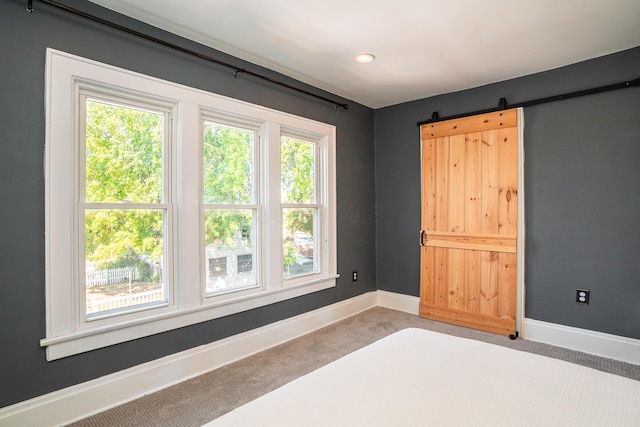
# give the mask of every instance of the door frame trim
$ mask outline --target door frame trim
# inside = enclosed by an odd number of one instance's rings
[[[524,140],[524,109],[520,106],[517,111],[518,145],[518,218],[516,246],[517,261],[516,288],[516,331],[524,338],[523,329],[525,314],[525,284],[524,279],[525,265],[525,182],[524,171],[525,163]]]

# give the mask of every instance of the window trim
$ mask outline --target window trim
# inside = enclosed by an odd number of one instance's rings
[[[335,166],[335,126],[300,117],[144,75],[49,48],[46,53],[45,98],[46,111],[45,152],[45,226],[46,336],[39,344],[46,348],[48,361],[218,318],[333,287],[337,278]],[[73,149],[77,137],[74,112],[77,93],[74,86],[81,81],[96,87],[112,88],[119,93],[134,96],[139,94],[175,105],[174,130],[176,134],[174,158],[171,162],[173,186],[178,182],[184,185],[174,188],[177,210],[173,216],[174,235],[174,278],[176,285],[173,303],[161,308],[111,317],[109,322],[93,321],[79,326],[78,307],[73,296],[73,272],[78,271],[77,260],[73,256],[78,237],[71,218],[75,208],[74,187],[77,183],[74,169],[78,162]],[[189,165],[200,164],[199,144],[202,117],[213,112],[261,123],[263,146],[274,140],[279,143],[282,130],[294,130],[319,136],[323,145],[323,170],[325,176],[321,191],[327,191],[325,203],[322,207],[325,224],[326,264],[320,273],[304,280],[282,286],[282,277],[273,272],[281,269],[281,260],[269,255],[280,243],[271,225],[263,226],[262,260],[264,279],[270,282],[264,289],[243,291],[210,297],[204,296],[202,260],[200,254],[201,204],[190,201],[200,200],[199,185],[200,169]],[[265,196],[279,199],[279,181],[263,183]],[[279,173],[279,167],[274,171],[274,155],[269,151],[260,167],[268,168],[264,173]],[[280,208],[280,204],[264,203],[264,218],[271,218]],[[273,284],[274,277],[279,277],[278,284]]]

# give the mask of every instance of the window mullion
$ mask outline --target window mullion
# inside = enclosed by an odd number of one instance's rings
[[[279,205],[282,207],[280,208],[314,208],[318,209],[322,207],[322,204],[312,203],[300,203],[296,204],[288,203],[283,203]]]
[[[203,204],[204,209],[251,209],[256,210],[261,206],[258,204]]]
[[[265,287],[269,289],[280,288],[282,280],[282,211],[280,206],[281,198],[281,191],[280,176],[281,172],[280,161],[280,141],[281,129],[280,124],[272,122],[265,128],[265,140],[262,145],[265,152],[264,164],[265,190],[265,204],[264,208],[265,226],[265,251],[264,255],[265,273]]]
[[[176,190],[174,195],[178,211],[177,228],[176,233],[179,237],[175,244],[177,252],[175,258],[178,262],[177,275],[177,289],[176,304],[181,308],[190,308],[199,306],[204,296],[201,286],[203,274],[201,243],[203,242],[202,233],[204,225],[203,214],[200,207],[202,196],[201,174],[202,170],[202,155],[200,144],[186,142],[191,141],[201,141],[200,107],[196,104],[190,103],[182,103],[180,110],[180,116],[181,126],[177,126],[177,142],[174,149],[176,162],[175,186]]]
[[[173,204],[169,203],[96,203],[80,202],[79,205],[81,209],[120,209],[124,210],[129,209],[162,209],[167,210],[172,208]]]

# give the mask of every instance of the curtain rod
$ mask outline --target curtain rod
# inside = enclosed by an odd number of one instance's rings
[[[238,74],[243,73],[268,82],[333,104],[335,109],[342,108],[346,110],[349,108],[349,104],[338,102],[325,97],[254,72],[194,51],[140,32],[135,30],[98,17],[52,0],[38,0],[40,2],[104,25],[153,42],[197,57],[205,60],[234,70],[234,77],[238,77]],[[33,0],[27,0],[27,13],[33,13]]]
[[[440,117],[437,111],[434,111],[431,118],[417,123],[418,126],[431,123],[448,120],[461,118],[481,114],[489,113],[503,110],[510,108],[528,107],[540,104],[558,101],[578,97],[621,89],[640,86],[640,78],[629,81],[577,91],[559,95],[536,99],[511,105],[507,105],[506,98],[500,98],[497,107],[460,114],[444,117]]]

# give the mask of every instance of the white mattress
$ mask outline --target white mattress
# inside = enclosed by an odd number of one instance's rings
[[[233,426],[506,426],[640,426],[640,382],[562,361],[481,342],[419,329],[404,329],[346,356],[261,397],[207,424],[208,427]]]

